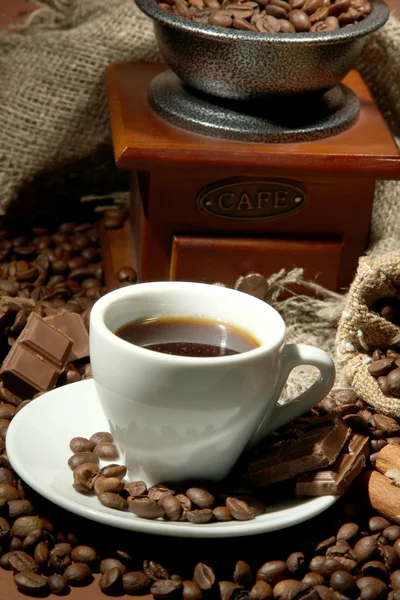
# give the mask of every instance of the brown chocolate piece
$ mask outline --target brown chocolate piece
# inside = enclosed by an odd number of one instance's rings
[[[89,339],[88,332],[80,315],[76,313],[65,312],[61,312],[58,314],[43,318],[45,322],[55,327],[67,335],[73,342],[70,354],[68,358],[69,362],[89,357]]]
[[[331,468],[300,476],[297,481],[295,490],[297,496],[318,496],[332,494],[340,494],[344,493],[352,482],[361,472],[365,466],[369,452],[368,447],[369,437],[356,433],[352,433],[351,437],[343,450]]]
[[[248,466],[243,478],[246,483],[258,488],[290,478],[303,473],[328,466],[334,463],[351,433],[351,429],[341,418],[317,417],[304,424],[302,430],[297,424],[298,436],[294,439],[287,439],[259,454]]]
[[[58,376],[64,368],[69,356],[72,345],[72,340],[62,332],[46,322],[36,313],[30,314],[27,324],[5,359],[0,372],[0,378],[6,388],[21,399],[27,399],[40,392],[48,391],[55,386]]]

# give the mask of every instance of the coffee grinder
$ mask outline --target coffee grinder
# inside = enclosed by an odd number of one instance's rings
[[[107,89],[116,165],[131,172],[131,215],[123,230],[106,232],[110,259],[109,280],[118,268],[130,263],[137,272],[139,282],[158,280],[184,280],[233,285],[237,278],[252,271],[267,276],[283,268],[304,267],[305,276],[332,290],[342,290],[351,283],[357,264],[367,245],[376,179],[400,179],[400,154],[395,142],[359,73],[351,69],[368,34],[382,26],[389,15],[385,3],[377,0],[371,14],[362,23],[342,31],[322,34],[259,36],[253,33],[200,26],[162,10],[154,0],[138,0],[138,6],[153,18],[159,46],[168,64],[114,63],[107,70]]]

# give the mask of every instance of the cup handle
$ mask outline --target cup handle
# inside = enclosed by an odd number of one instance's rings
[[[283,350],[282,365],[273,400],[275,407],[272,412],[262,422],[250,440],[246,449],[250,450],[260,442],[268,434],[294,419],[311,408],[328,394],[333,385],[335,377],[335,367],[331,357],[327,352],[313,346],[302,344],[287,344]],[[302,365],[308,365],[317,367],[321,374],[315,383],[308,389],[292,400],[282,404],[278,403],[283,387],[291,371],[296,367]]]

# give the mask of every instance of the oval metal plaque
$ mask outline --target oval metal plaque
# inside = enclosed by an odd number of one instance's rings
[[[260,178],[255,179],[247,178],[235,178],[215,182],[202,189],[197,196],[197,205],[200,210],[210,215],[221,218],[240,220],[247,220],[277,217],[300,209],[305,205],[307,198],[305,190],[298,183],[287,180]]]

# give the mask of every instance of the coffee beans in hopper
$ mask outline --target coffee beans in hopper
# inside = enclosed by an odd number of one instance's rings
[[[200,24],[264,34],[322,32],[334,31],[343,27],[352,26],[366,18],[372,12],[372,0],[246,0],[236,2],[232,0],[165,0],[159,3],[160,7],[179,16]]]

